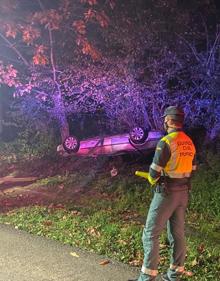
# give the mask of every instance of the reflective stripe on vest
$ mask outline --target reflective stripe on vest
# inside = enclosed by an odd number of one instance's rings
[[[171,178],[189,178],[191,176],[191,172],[180,173],[169,171],[170,172],[165,172],[165,176],[167,175]]]
[[[171,178],[187,178],[191,176],[191,173],[194,167],[193,167],[192,163],[194,158],[195,152],[195,148],[193,143],[191,139],[182,131],[178,131],[169,134],[161,139],[165,141],[170,148],[171,156],[168,162],[164,168],[163,170],[165,175]]]
[[[164,168],[154,163],[152,163],[150,167],[151,168],[156,171],[158,172],[162,172],[160,171]]]

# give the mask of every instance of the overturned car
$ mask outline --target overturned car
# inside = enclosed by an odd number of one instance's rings
[[[135,127],[128,133],[120,134],[109,136],[99,136],[86,139],[80,140],[75,136],[68,136],[64,141],[64,142],[57,147],[57,153],[64,155],[71,154],[81,156],[89,156],[108,155],[110,156],[142,152],[146,154],[152,152],[155,148],[158,141],[163,135],[163,133],[159,131],[149,130],[144,129],[140,127]]]

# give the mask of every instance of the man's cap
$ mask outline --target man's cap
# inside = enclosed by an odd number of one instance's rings
[[[170,118],[177,121],[183,122],[184,118],[184,113],[183,109],[177,106],[170,106],[166,108],[162,117],[164,117],[168,115],[172,117]]]

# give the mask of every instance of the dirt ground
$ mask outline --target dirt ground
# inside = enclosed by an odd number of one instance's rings
[[[71,173],[71,171],[78,172],[82,169],[91,169],[91,162],[95,168],[93,171],[93,176],[102,169],[110,171],[112,164],[104,162],[97,162],[98,164],[94,165],[94,159],[81,159],[76,161],[73,159],[59,159],[61,160],[53,163],[51,160],[37,161],[33,162],[8,165],[4,167],[0,167],[0,211],[5,212],[12,209],[29,206],[38,205],[48,206],[53,204],[53,207],[62,208],[63,205],[76,202],[79,203],[80,198],[84,195],[95,197],[97,199],[106,197],[106,195],[88,187],[84,188],[80,186],[74,186],[70,188],[64,188],[62,184],[49,188],[41,185],[37,183],[38,180],[57,175],[65,175],[66,172]]]

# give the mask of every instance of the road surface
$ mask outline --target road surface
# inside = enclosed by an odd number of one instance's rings
[[[0,223],[0,281],[125,281],[136,278],[139,274],[139,270],[130,267],[117,262],[112,261],[105,265],[100,265],[101,262],[107,260],[106,258],[80,250],[80,249],[65,245],[58,242],[41,237],[35,236],[19,230],[14,229],[12,226],[2,225]]]

